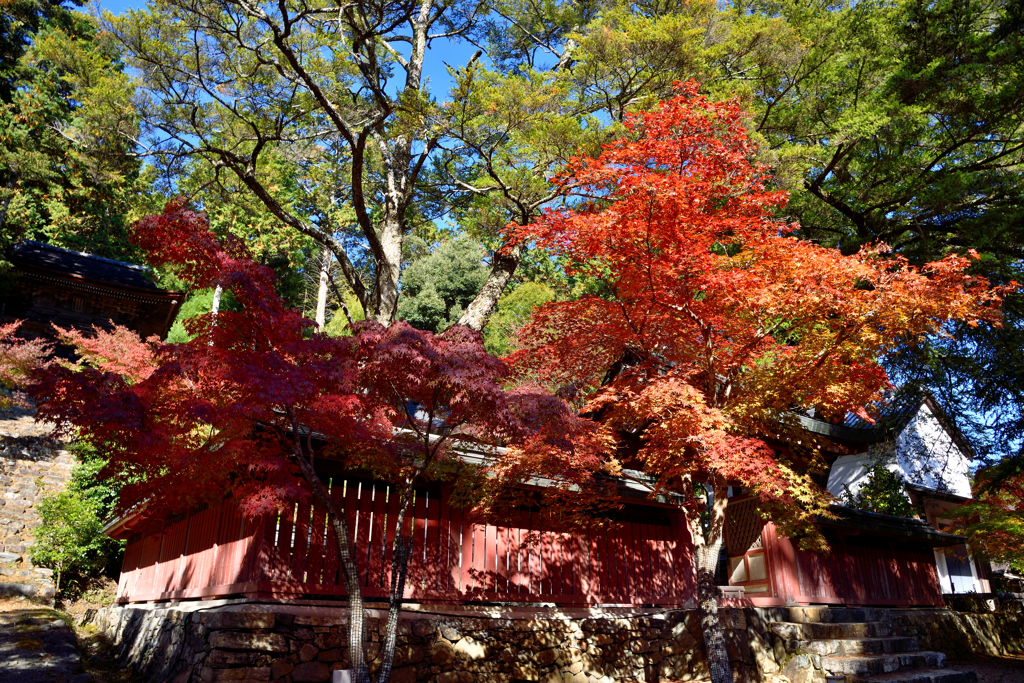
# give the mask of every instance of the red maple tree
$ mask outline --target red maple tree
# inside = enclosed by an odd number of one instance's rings
[[[530,388],[505,390],[506,365],[484,351],[479,333],[455,327],[438,336],[398,322],[386,328],[371,320],[353,325],[350,336],[334,338],[316,331],[315,323],[289,308],[275,292],[272,271],[251,261],[240,242],[219,243],[209,231],[205,217],[172,202],[161,215],[147,217],[136,226],[137,239],[155,265],[168,265],[199,289],[219,285],[234,294],[241,310],[193,318],[185,323],[194,339],[182,345],[143,341],[121,328],[88,336],[62,329],[63,340],[75,344],[83,361],[76,368],[62,366],[40,375],[33,390],[43,417],[77,429],[79,437],[101,446],[111,458],[102,476],[119,476],[126,481],[119,507],[122,512],[143,504],[147,518],[160,520],[191,505],[222,498],[227,491],[250,517],[276,511],[312,495],[329,513],[350,608],[349,659],[359,683],[371,680],[364,654],[364,612],[352,538],[345,515],[316,472],[315,458],[332,458],[396,484],[400,497],[395,528],[402,530],[415,485],[460,467],[458,444],[473,441],[511,445],[518,462],[546,463],[564,459],[579,463],[596,453],[594,426],[571,411],[565,402]],[[376,680],[389,680],[412,537],[394,533],[388,623]]]
[[[17,334],[22,321],[0,325],[0,409],[9,409],[13,407],[29,408],[24,389],[34,372],[46,366],[49,362],[50,348],[44,341],[37,339],[30,340],[19,338]]]
[[[738,486],[757,499],[761,512],[787,533],[802,535],[804,545],[823,547],[813,516],[828,517],[831,497],[813,482],[807,471],[821,458],[812,435],[796,436],[792,408],[816,409],[818,418],[839,419],[877,400],[890,383],[879,360],[899,343],[940,332],[949,319],[993,319],[999,298],[985,280],[965,275],[971,258],[955,255],[917,269],[879,244],[852,256],[791,237],[793,227],[776,220],[773,211],[785,203],[786,193],[769,189],[770,171],[749,161],[755,149],[742,127],[738,105],[707,101],[693,82],[678,86],[677,95],[654,111],[634,116],[627,123],[629,136],[607,145],[599,159],[575,159],[559,182],[568,199],[564,209],[549,211],[534,224],[518,229],[519,239],[533,241],[566,259],[568,273],[597,283],[598,293],[573,301],[549,303],[538,310],[519,338],[523,348],[510,359],[522,375],[584,391],[584,409],[617,435],[623,460],[657,478],[659,491],[679,494],[696,550],[699,602],[714,683],[732,682],[718,618],[714,573],[722,544],[728,486]],[[800,442],[804,447],[776,448],[775,444]]]

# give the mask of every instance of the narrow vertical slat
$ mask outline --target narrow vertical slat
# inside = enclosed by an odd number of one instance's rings
[[[396,486],[389,486],[387,500],[387,511],[385,519],[385,539],[382,556],[383,560],[383,578],[382,587],[386,594],[390,594],[390,590],[392,578],[392,567],[394,556],[394,542],[396,534],[400,534],[401,530],[397,528],[397,523],[400,499],[400,494]]]
[[[454,534],[457,534],[457,529],[453,530],[452,526],[450,499],[450,489],[446,487],[442,491],[440,499],[438,534],[439,538],[438,549],[438,578],[437,589],[443,595],[450,595],[457,589],[455,585],[458,563],[456,547],[454,541]]]
[[[295,525],[295,530],[292,551],[292,571],[293,581],[303,583],[305,579],[309,547],[309,541],[311,506],[307,500],[299,504],[296,514]]]
[[[493,524],[487,524],[485,528],[484,539],[485,553],[483,566],[484,576],[484,580],[482,588],[486,593],[496,593],[498,582],[497,578],[498,574],[498,527]]]
[[[575,544],[573,536],[567,532],[560,533],[560,548],[561,582],[562,580],[561,593],[564,596],[573,596],[575,584],[574,573],[577,566],[577,556],[575,552]]]
[[[523,511],[516,509],[510,512],[509,527],[509,581],[508,592],[512,595],[518,595],[524,592],[524,586],[526,582],[522,569],[522,553],[521,544]]]
[[[340,561],[337,538],[331,517],[325,509],[324,514],[325,537],[323,543],[323,551],[324,555],[322,565],[321,584],[327,586],[335,586],[344,584],[339,578],[338,570]],[[336,479],[332,483],[330,494],[332,500],[343,513],[347,525],[350,517],[355,517],[349,514],[343,481]],[[348,530],[351,536],[351,525]]]
[[[367,548],[369,533],[369,515],[368,511],[372,505],[366,483],[350,479],[346,481],[345,500],[345,511],[351,542],[351,554],[355,562],[360,586],[365,585],[368,568],[367,561]],[[338,570],[338,583],[343,586],[345,582],[343,574],[344,568],[339,565]]]
[[[425,567],[426,595],[436,594],[440,589],[440,582],[447,569],[446,563],[441,560],[440,543],[440,534],[441,524],[440,520],[441,502],[440,497],[436,491],[428,491],[426,496],[427,504],[426,527],[426,554]]]
[[[309,555],[307,563],[307,574],[306,583],[310,585],[320,585],[324,583],[325,555],[326,511],[322,504],[314,500],[310,531]]]
[[[461,555],[460,591],[465,597],[475,589],[477,583],[473,577],[474,562],[479,560],[479,553],[474,553],[478,526],[467,518],[466,511],[461,509],[461,547],[460,551]]]
[[[494,590],[498,595],[507,595],[509,592],[509,564],[508,566],[510,543],[510,530],[507,524],[507,519],[505,524],[496,528],[496,572]]]
[[[554,554],[554,533],[548,529],[544,529],[540,534],[540,556],[541,562],[539,576],[541,582],[541,588],[540,593],[544,595],[550,595],[555,592],[554,583],[556,579],[553,570],[555,567],[553,560]]]
[[[292,538],[294,534],[295,508],[294,504],[288,504],[282,511],[277,535],[274,580],[281,581],[290,577]]]
[[[538,514],[531,510],[526,518],[524,548],[527,558],[526,564],[528,592],[530,598],[538,598],[544,592],[541,583],[541,560],[540,556],[541,542],[540,532],[536,529],[535,522]]]
[[[663,568],[667,553],[665,542],[665,527],[659,524],[648,524],[651,534],[650,571],[651,594],[663,603],[668,596],[665,584],[666,578]]]
[[[631,602],[635,591],[635,584],[632,574],[632,570],[634,562],[631,524],[623,523],[618,529],[616,534],[617,544],[619,552],[617,558],[620,591],[625,602]]]
[[[367,595],[380,596],[380,590],[383,584],[383,554],[385,535],[385,520],[387,500],[387,486],[380,484],[376,484],[371,487],[372,493],[372,519],[369,543],[369,559],[366,586],[369,590]]]
[[[374,488],[372,484],[365,482],[360,482],[357,489],[359,495],[358,522],[359,526],[358,541],[355,552],[358,559],[359,570],[361,585],[365,587],[370,583],[372,549],[370,540],[373,535],[374,503]]]
[[[602,599],[608,594],[606,586],[603,548],[606,535],[603,529],[594,528],[588,530],[588,535],[590,554],[590,571],[588,585],[588,593],[596,603],[611,601]]]
[[[425,553],[426,549],[425,533],[427,526],[427,492],[418,490],[413,510],[414,520],[412,526],[412,540],[409,560],[407,585],[413,598],[423,596],[425,590],[426,572]]]

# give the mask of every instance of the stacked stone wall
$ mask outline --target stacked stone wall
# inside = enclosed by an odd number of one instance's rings
[[[32,566],[29,554],[33,539],[33,530],[41,524],[37,506],[42,496],[63,489],[69,479],[75,460],[62,444],[48,439],[53,426],[35,420],[31,413],[15,410],[0,412],[0,594],[11,594],[52,599],[54,595],[51,570]]]
[[[942,652],[952,659],[961,659],[979,655],[992,656],[1024,653],[1024,615],[1018,610],[1003,610],[996,612],[962,612],[950,610],[894,610],[890,612],[894,635],[916,638],[922,650],[930,650]]]
[[[392,682],[509,683],[516,681],[541,681],[545,683],[613,683],[629,681],[699,681],[708,678],[703,638],[696,613],[689,609],[637,615],[607,614],[595,609],[592,614],[571,616],[539,613],[515,616],[483,617],[404,613],[400,623]],[[168,609],[151,606],[106,607],[95,618],[96,625],[114,642],[125,665],[143,673],[147,680],[180,683],[245,680],[284,683],[312,683],[331,680],[331,671],[348,668],[346,609],[255,604],[204,608],[194,605]],[[737,682],[777,681],[767,670],[780,671],[771,648],[758,646],[758,617],[748,621],[746,610],[734,609],[720,611]],[[372,672],[380,666],[385,614],[370,612],[367,657]],[[772,661],[754,665],[762,657]]]

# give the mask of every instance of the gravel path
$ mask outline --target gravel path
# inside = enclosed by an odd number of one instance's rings
[[[83,672],[80,655],[76,647],[76,638],[61,619],[61,614],[27,601],[3,600],[0,604],[0,676],[5,683],[89,683],[91,678]]]
[[[973,669],[977,674],[978,683],[1024,683],[1024,655],[1009,655],[999,658],[981,658],[969,660],[957,660],[948,662],[950,667],[967,670]]]

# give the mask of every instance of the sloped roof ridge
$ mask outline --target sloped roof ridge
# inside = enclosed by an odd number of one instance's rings
[[[148,273],[153,272],[151,267],[110,258],[57,246],[33,240],[23,240],[20,244],[15,246],[25,245],[29,245],[34,247],[57,252],[61,252],[134,270],[141,272]]]

